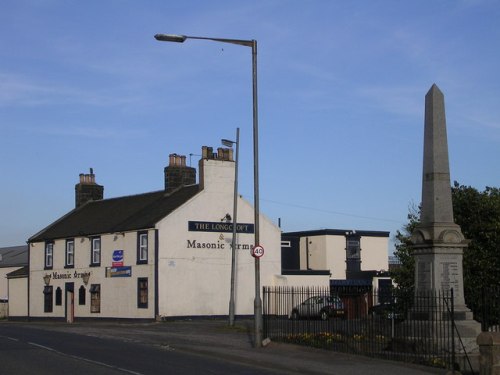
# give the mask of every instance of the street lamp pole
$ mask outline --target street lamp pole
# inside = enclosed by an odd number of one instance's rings
[[[234,327],[235,311],[235,279],[236,257],[236,247],[237,225],[237,213],[238,191],[238,171],[239,149],[239,126],[236,130],[236,141],[233,141],[225,139],[221,140],[222,144],[228,147],[232,147],[236,143],[235,166],[234,188],[233,207],[233,225],[232,232],[233,234],[231,246],[231,270],[230,289],[229,312],[229,325]]]
[[[252,78],[253,100],[253,145],[254,167],[254,246],[260,245],[260,237],[259,224],[260,220],[259,205],[259,184],[258,145],[258,111],[257,88],[257,40],[246,40],[219,38],[199,37],[193,36],[166,34],[155,34],[155,39],[159,41],[175,42],[182,43],[187,39],[209,40],[223,43],[236,44],[252,48]],[[262,330],[263,326],[262,315],[262,302],[260,294],[260,259],[255,257],[255,288],[254,313],[255,347],[262,347]]]

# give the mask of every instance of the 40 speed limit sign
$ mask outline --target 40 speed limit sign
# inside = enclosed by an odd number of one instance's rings
[[[264,254],[264,249],[262,246],[258,245],[251,249],[251,255],[256,258],[259,258],[263,256]]]

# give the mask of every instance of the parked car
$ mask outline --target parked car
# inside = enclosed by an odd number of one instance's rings
[[[379,304],[372,306],[369,310],[369,314],[374,317],[379,317],[385,319],[403,320],[403,314],[399,310],[397,304],[389,302]]]
[[[338,296],[315,296],[307,299],[303,302],[293,308],[290,314],[290,319],[297,320],[303,318],[319,318],[323,320],[326,320],[331,317],[344,317],[345,313],[343,302]]]

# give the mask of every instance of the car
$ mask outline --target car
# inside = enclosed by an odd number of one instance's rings
[[[319,318],[323,320],[327,320],[331,317],[344,317],[345,314],[344,305],[341,299],[337,296],[333,295],[334,296],[317,296],[311,297],[293,308],[290,314],[290,319],[297,320],[303,318]]]
[[[371,307],[368,312],[370,316],[386,319],[403,320],[403,314],[399,311],[398,306],[394,303],[388,302],[384,302]]]

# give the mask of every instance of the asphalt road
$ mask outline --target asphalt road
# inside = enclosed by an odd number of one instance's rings
[[[0,375],[14,375],[32,374],[43,375],[70,374],[74,375],[85,374],[191,374],[275,374],[283,373],[252,366],[251,364],[239,364],[215,357],[201,356],[173,350],[167,345],[153,345],[125,338],[110,338],[72,332],[63,332],[55,330],[41,329],[24,324],[0,324]]]

